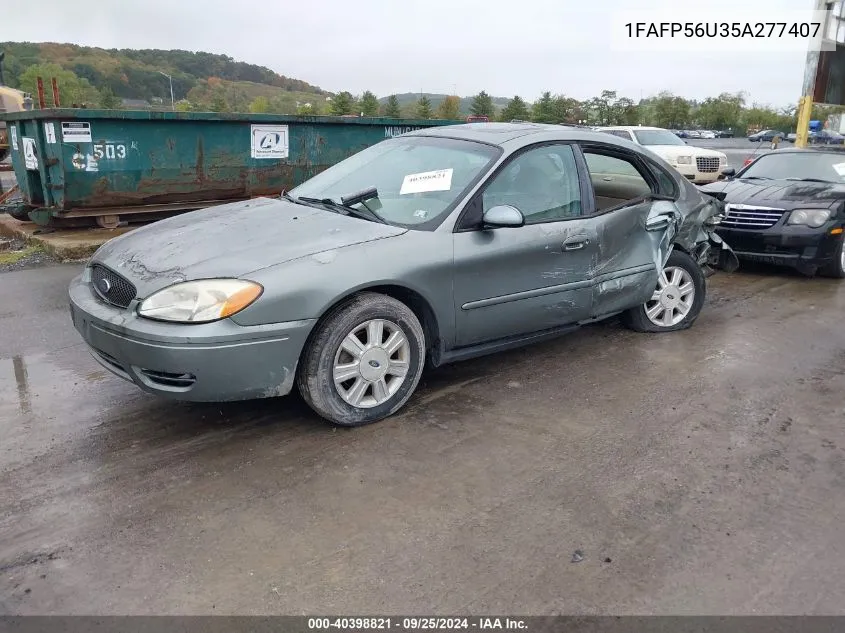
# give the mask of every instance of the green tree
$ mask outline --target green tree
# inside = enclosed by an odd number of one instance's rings
[[[431,101],[427,96],[423,95],[416,103],[415,116],[421,119],[431,119],[433,115]]]
[[[254,99],[253,99],[249,106],[249,112],[254,113],[265,113],[269,112],[269,100],[264,96],[258,96]]]
[[[492,97],[484,91],[482,91],[474,96],[470,109],[472,115],[479,116],[486,116],[492,119],[495,114],[495,107],[492,100]]]
[[[396,95],[390,95],[386,103],[384,110],[384,116],[391,118],[401,118],[401,110],[400,105],[398,99]]]
[[[590,115],[590,119],[599,125],[612,125],[615,117],[614,107],[617,97],[617,91],[603,90],[598,97],[595,97],[588,102]]]
[[[555,121],[554,102],[551,92],[547,91],[541,95],[540,99],[535,102],[532,107],[531,116],[533,121],[543,123],[552,123]]]
[[[515,95],[507,104],[500,114],[500,120],[506,122],[516,119],[521,120],[526,120],[530,118],[528,106],[524,100],[519,95]]]
[[[744,123],[747,128],[762,129],[773,129],[786,132],[788,133],[797,123],[793,117],[779,112],[766,105],[754,104],[744,112]]]
[[[673,94],[665,91],[658,94],[658,96],[651,99],[649,104],[650,120],[649,122],[659,127],[674,129],[682,129],[688,126],[691,121],[691,103],[682,97]]]
[[[360,100],[360,109],[364,116],[371,117],[378,116],[379,108],[378,98],[370,91],[365,91]]]
[[[52,98],[51,79],[55,78],[58,84],[61,104],[67,106],[75,103],[79,104],[94,105],[99,104],[100,94],[88,80],[79,77],[70,70],[66,70],[57,64],[50,63],[30,65],[20,76],[19,83],[22,91],[37,95],[37,77],[41,77],[44,83],[45,91],[45,97],[48,107],[55,105]]]
[[[616,125],[634,126],[640,124],[640,115],[639,106],[630,98],[624,97],[617,100],[614,105],[614,117]]]
[[[697,122],[705,128],[715,130],[738,128],[741,122],[745,104],[744,94],[740,92],[735,94],[723,93],[714,98],[710,97],[704,100],[697,109],[696,118]]]
[[[457,96],[447,96],[439,105],[437,109],[437,118],[448,120],[457,120],[461,118],[460,109],[460,98]]]
[[[106,87],[100,90],[99,104],[102,109],[121,109],[121,101],[110,88]]]
[[[296,110],[296,114],[301,115],[315,116],[319,114],[319,108],[313,104],[309,102],[310,103],[300,104]]]
[[[351,93],[344,91],[336,95],[331,102],[331,114],[337,116],[346,115],[355,113],[355,100]]]
[[[209,106],[210,112],[226,112],[230,111],[230,108],[223,93],[218,91],[212,96]]]
[[[583,112],[582,104],[578,100],[562,95],[556,95],[552,100],[551,104],[552,122],[557,123],[576,123],[582,118],[587,117]]]

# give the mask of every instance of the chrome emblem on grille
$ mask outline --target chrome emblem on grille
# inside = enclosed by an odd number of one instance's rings
[[[99,290],[104,294],[108,294],[111,289],[111,284],[108,279],[104,278],[100,278],[96,283]]]

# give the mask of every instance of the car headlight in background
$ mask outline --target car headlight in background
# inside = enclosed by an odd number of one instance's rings
[[[677,164],[692,164],[692,156],[678,156],[676,159]]]
[[[790,225],[804,225],[815,228],[821,227],[824,223],[828,221],[831,215],[830,209],[800,209],[791,212],[787,224]]]
[[[726,155],[720,155],[719,158],[719,164],[722,165],[726,165],[727,163],[727,159]]]
[[[242,310],[254,302],[263,293],[263,287],[259,284],[249,281],[234,279],[208,279],[174,284],[153,294],[141,303],[137,311],[140,316],[152,319],[183,323],[204,323],[229,317]]]

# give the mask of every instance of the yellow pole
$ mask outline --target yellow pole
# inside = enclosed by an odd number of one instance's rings
[[[804,95],[799,101],[798,114],[798,118],[796,134],[795,146],[801,148],[806,148],[808,143],[809,126],[812,112],[813,100],[812,95]]]

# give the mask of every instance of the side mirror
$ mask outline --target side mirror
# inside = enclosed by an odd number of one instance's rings
[[[485,211],[482,218],[484,226],[489,228],[506,227],[520,227],[524,225],[524,216],[517,208],[510,205],[497,205]]]
[[[722,170],[721,174],[727,178],[731,178],[736,174],[736,170],[731,167],[729,167]]]

